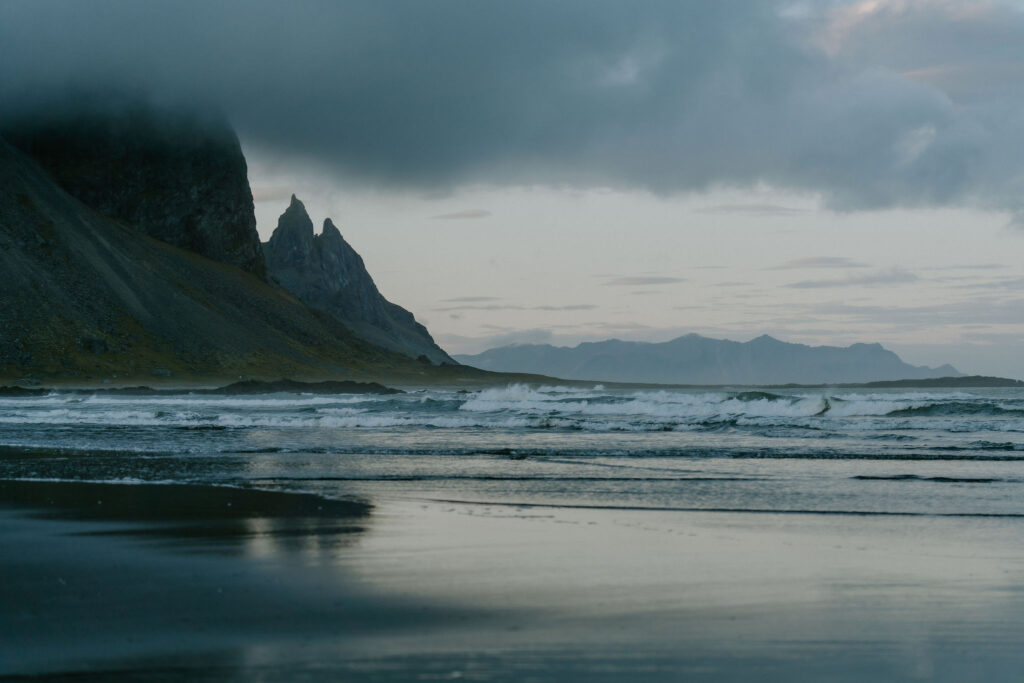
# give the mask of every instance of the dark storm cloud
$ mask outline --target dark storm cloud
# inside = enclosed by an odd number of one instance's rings
[[[142,87],[163,99],[207,103],[226,110],[248,143],[325,162],[341,173],[373,183],[436,190],[466,182],[597,185],[671,192],[702,190],[716,184],[746,186],[760,183],[822,193],[828,205],[839,209],[957,204],[1016,210],[1024,208],[1024,111],[1019,64],[1024,62],[1024,15],[1016,9],[971,0],[878,2],[857,14],[842,2],[806,3],[747,0],[544,1],[389,0],[280,2],[0,0],[0,103],[10,111],[51,90],[79,86]]]

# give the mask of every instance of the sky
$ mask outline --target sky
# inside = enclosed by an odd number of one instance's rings
[[[1024,3],[992,0],[741,0],[703,1],[609,0],[226,2],[0,0],[0,115],[34,106],[56,92],[95,87],[142,89],[157,101],[215,108],[232,120],[248,160],[260,234],[267,239],[294,191],[319,225],[329,215],[364,259],[383,294],[412,311],[449,353],[471,353],[505,343],[543,342],[569,345],[608,338],[662,341],[690,332],[743,341],[764,333],[809,345],[880,342],[914,364],[951,363],[964,372],[1024,377]]]

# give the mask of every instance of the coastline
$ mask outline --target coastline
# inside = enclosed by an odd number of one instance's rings
[[[429,372],[414,378],[407,375],[356,375],[291,378],[214,377],[164,378],[145,377],[123,378],[118,382],[60,381],[47,380],[0,379],[0,395],[26,396],[51,391],[118,393],[167,393],[178,392],[251,394],[279,392],[326,393],[392,393],[427,388],[461,390],[474,390],[518,384],[537,386],[591,387],[596,385],[615,390],[651,391],[679,389],[712,391],[761,389],[778,390],[851,389],[926,389],[1015,388],[1024,387],[1024,381],[1008,378],[981,376],[972,376],[911,380],[893,380],[859,383],[757,385],[722,384],[718,385],[629,383],[594,380],[572,380],[529,374],[499,373],[468,368],[468,376],[431,376]]]
[[[0,621],[0,677],[69,677],[153,675],[185,680],[247,677],[246,654],[263,647],[300,649],[323,642],[351,657],[364,650],[366,640],[380,640],[471,618],[468,612],[419,601],[401,600],[371,590],[335,567],[322,565],[315,556],[354,541],[371,510],[363,503],[221,486],[0,481],[0,537],[5,551],[0,559],[0,574],[5,582]]]
[[[698,680],[791,680],[798,678],[915,680],[1010,679],[1022,663],[1024,588],[1020,552],[1011,546],[1017,525],[970,519],[833,518],[814,514],[789,515],[592,509],[434,501],[430,496],[390,497],[385,483],[370,501],[330,501],[303,494],[275,493],[211,486],[26,482],[6,484],[0,487],[5,595],[0,640],[0,676],[21,677],[158,676],[168,680],[247,680],[262,677],[316,680],[523,680],[660,680],[678,675]],[[954,551],[945,541],[950,536],[962,539]],[[227,501],[240,507],[227,514]]]

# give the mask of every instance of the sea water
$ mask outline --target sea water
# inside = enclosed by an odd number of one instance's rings
[[[892,390],[831,389],[643,390],[512,385],[475,391],[426,389],[394,395],[277,393],[247,396],[216,396],[185,391],[148,395],[60,392],[37,396],[0,398],[0,478],[65,480],[205,483],[310,492],[330,497],[368,497],[612,508],[910,515],[1024,516],[1024,389]]]

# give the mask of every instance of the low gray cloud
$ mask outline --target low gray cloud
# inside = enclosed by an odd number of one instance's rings
[[[607,286],[645,286],[671,284],[685,282],[686,280],[682,278],[654,276],[626,276],[615,278],[602,283]]]
[[[645,189],[660,193],[700,191],[710,187],[769,185],[819,193],[832,209],[966,205],[1016,212],[1024,209],[1024,32],[1024,11],[1015,5],[973,0],[802,3],[798,12],[790,0],[647,0],[637,3],[603,0],[465,2],[460,0],[338,0],[334,2],[210,1],[38,0],[0,3],[0,112],[10,117],[69,87],[143,88],[161,101],[199,103],[222,109],[235,122],[245,140],[283,154],[313,158],[347,177],[378,185],[437,190],[465,183],[561,184]],[[751,204],[713,207],[709,210],[790,215],[791,207]]]
[[[959,270],[963,271],[978,270],[997,270],[1009,268],[1009,265],[997,263],[982,263],[980,264],[954,264],[942,266],[930,266],[923,269],[929,270]]]
[[[752,203],[731,203],[714,205],[697,209],[696,213],[725,214],[734,214],[756,216],[789,216],[809,213],[810,210],[774,204]]]
[[[802,281],[786,285],[791,288],[806,289],[863,286],[871,286],[901,284],[911,283],[919,280],[918,276],[911,272],[897,267],[859,275],[850,275],[843,278]]]
[[[458,297],[446,299],[443,301],[453,303],[464,303],[492,301],[499,301],[499,297],[487,296],[465,296],[461,297]]]
[[[460,311],[503,311],[507,310],[522,311],[533,311],[556,312],[577,311],[594,310],[597,306],[589,304],[549,305],[529,306],[509,304],[486,304],[466,303],[458,305],[435,308],[434,310],[439,312]],[[491,299],[487,297],[463,297],[463,301],[472,302],[477,300],[486,301]],[[452,299],[451,301],[459,301],[459,299]]]
[[[523,306],[511,304],[467,304],[469,303],[435,308],[433,310],[439,312],[464,311],[520,311],[529,309]]]
[[[970,299],[917,306],[895,306],[861,305],[835,302],[818,304],[808,307],[808,312],[816,315],[840,317],[849,321],[886,325],[891,329],[915,330],[931,326],[948,326],[950,320],[955,320],[957,325],[1009,325],[1020,326],[1024,320],[1024,298],[1014,297],[979,297]]]
[[[514,330],[506,328],[502,331],[492,334],[475,337],[459,335],[439,335],[438,340],[445,348],[454,349],[454,353],[478,353],[487,349],[516,344],[541,344],[550,343],[556,338],[551,329],[534,328],[523,330]]]
[[[950,286],[954,289],[971,290],[1004,290],[1014,292],[1018,292],[1024,289],[1024,278],[1005,277],[1003,278],[967,282]]]
[[[293,189],[285,187],[274,187],[258,186],[252,188],[253,198],[255,202],[284,202],[288,200],[293,193]]]
[[[840,257],[821,256],[817,257],[809,257],[792,260],[780,265],[773,267],[773,269],[809,269],[832,268],[859,268],[868,267],[868,264],[856,261],[847,257]]]
[[[441,220],[462,220],[483,218],[492,215],[490,211],[479,209],[471,209],[461,211],[436,215],[431,218]]]
[[[544,311],[576,311],[593,310],[599,307],[595,305],[589,304],[569,304],[571,305],[553,306],[549,305],[537,306],[531,310]]]

